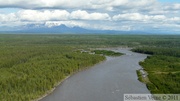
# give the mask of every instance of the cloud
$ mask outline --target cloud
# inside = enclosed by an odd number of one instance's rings
[[[96,9],[103,8],[101,9],[108,8],[112,7],[111,8],[119,6],[127,7],[144,6],[150,5],[155,2],[157,1],[155,0],[97,0],[87,0],[89,1],[81,0],[49,0],[17,0],[6,0],[6,2],[2,1],[0,1],[0,7],[9,7],[26,8],[32,9],[47,8],[64,8],[62,9],[69,8],[73,8],[90,9]]]
[[[58,21],[75,20],[109,20],[112,18],[106,13],[100,13],[96,12],[92,13],[89,13],[86,11],[79,10],[75,11],[69,12],[65,10],[21,10],[16,13],[6,14],[0,14],[0,21],[4,22],[13,21],[18,21],[16,20],[23,21],[41,22],[44,21]]]
[[[167,20],[166,16],[162,15],[155,15],[153,16],[149,15],[145,15],[138,13],[127,13],[125,14],[121,14],[113,16],[113,19],[116,21],[120,20],[123,21],[136,21],[145,22],[160,21],[166,21]]]
[[[98,12],[93,13],[89,13],[85,11],[79,10],[75,11],[74,10],[71,14],[71,19],[87,20],[110,20],[111,19],[110,16],[106,13],[96,13]]]
[[[90,25],[82,21],[47,21],[46,23],[45,21],[45,26],[50,27],[62,25],[62,24],[67,26],[70,27],[75,27],[76,26],[84,28],[88,28]]]
[[[180,8],[180,4],[179,3],[175,3],[175,4],[166,5],[164,8],[164,9],[169,10],[179,10]]]
[[[65,10],[46,10],[42,11],[34,10],[22,10],[17,13],[19,19],[23,21],[54,21],[59,20],[57,21],[62,20],[68,20],[69,14],[70,16],[69,12],[68,12]]]
[[[31,9],[46,8],[76,8],[81,6],[82,8],[82,6],[87,7],[89,2],[82,0],[78,0],[74,1],[70,0],[25,0],[27,1],[23,0],[6,0],[6,2],[2,1],[0,1],[0,7],[10,7],[8,8],[15,7],[20,8]]]
[[[0,20],[1,24],[3,22],[13,22],[18,21],[18,19],[14,13],[9,13],[11,14],[0,14]]]
[[[127,13],[125,14],[120,14],[113,16],[113,18],[115,21],[120,20],[125,21],[129,20],[140,21],[144,21],[148,19],[149,17],[147,15],[143,15],[138,13]]]
[[[8,0],[4,1],[0,0],[0,26],[20,26],[28,24],[44,24],[49,27],[56,26],[63,24],[71,27],[76,26],[86,28],[99,29],[122,30],[140,30],[157,29],[163,30],[161,29],[178,30],[180,31],[179,27],[180,25],[180,3],[162,3],[157,0],[97,0],[86,0],[88,1],[82,0]],[[8,9],[4,8],[10,8],[10,11],[8,13]],[[17,10],[12,11],[15,7]]]
[[[180,17],[172,17],[174,18],[170,18],[170,20],[176,22],[180,23]]]

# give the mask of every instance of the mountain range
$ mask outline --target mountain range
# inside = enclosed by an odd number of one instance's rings
[[[67,34],[113,34],[111,33],[116,34],[117,34],[121,31],[109,30],[101,30],[87,29],[76,26],[72,27],[67,27],[66,25],[62,24],[62,25],[50,27],[43,26],[37,27],[34,26],[36,25],[29,25],[24,28],[25,29],[19,30],[14,31],[12,32],[23,33],[52,33]]]
[[[87,29],[75,26],[73,27],[67,27],[66,25],[62,24],[58,26],[56,26],[48,27],[43,24],[41,25],[29,24],[30,25],[22,26],[22,28],[18,28],[10,31],[0,31],[0,33],[31,33],[31,34],[35,33],[48,34],[52,33],[59,34],[171,34],[169,33],[162,32],[152,31],[154,30],[148,31],[126,31],[110,30],[101,30]]]

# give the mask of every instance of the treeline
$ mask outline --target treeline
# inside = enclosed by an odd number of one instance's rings
[[[43,45],[41,46],[15,46],[1,47],[0,56],[0,73],[1,71],[0,78],[0,100],[3,101],[27,101],[38,98],[39,97],[46,93],[54,87],[59,82],[71,74],[95,64],[105,59],[105,57],[104,56],[96,55],[74,51],[74,49],[70,47],[58,46]]]
[[[142,53],[153,55],[164,55],[169,56],[180,57],[180,47],[179,46],[175,47],[170,47],[172,48],[166,47],[149,47],[145,46],[147,47],[140,47],[132,49],[132,51]]]
[[[109,50],[95,50],[91,51],[94,52],[96,54],[100,54],[108,56],[120,56],[124,54],[117,52],[116,52]]]
[[[179,39],[180,41],[180,35],[124,35],[111,35],[87,34],[83,34],[79,35],[75,34],[65,34],[67,35],[60,34],[56,34],[52,35],[48,34],[14,34],[10,35],[9,34],[5,35],[0,35],[0,45],[24,45],[54,45],[73,46],[85,48],[91,48],[112,47],[132,47],[147,46],[154,47],[152,46],[163,47],[167,47],[172,48],[177,46],[180,44]]]
[[[160,47],[145,47],[137,48],[133,49],[133,51],[143,53],[149,54],[152,56],[148,56],[147,59],[144,60],[146,61],[140,62],[140,64],[148,73],[148,77],[150,81],[151,82],[147,82],[147,86],[151,93],[164,94],[170,94],[168,93],[175,94],[179,94],[180,92],[180,54],[180,50],[179,46],[174,47],[176,48]]]

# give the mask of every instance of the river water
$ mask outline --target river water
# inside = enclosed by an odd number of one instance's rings
[[[143,60],[148,56],[146,55],[132,52],[127,49],[122,49],[118,48],[113,50],[126,54],[125,55],[118,57],[107,57],[107,60],[92,67],[92,68],[79,72],[67,79],[60,85],[50,94],[41,100],[42,101],[123,101],[123,94],[148,94],[150,93],[145,85],[137,80],[138,78],[136,73],[136,69],[137,70],[141,68],[138,63]]]

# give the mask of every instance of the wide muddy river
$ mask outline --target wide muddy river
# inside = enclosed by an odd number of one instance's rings
[[[150,93],[147,88],[145,84],[142,83],[137,80],[138,78],[136,72],[136,70],[142,68],[138,65],[139,61],[143,61],[147,56],[148,55],[131,52],[127,49],[124,49],[119,48],[113,50],[116,51],[126,54],[125,55],[118,57],[107,57],[107,60],[96,65],[86,70],[79,72],[67,79],[62,83],[50,94],[42,99],[40,100],[43,101],[123,101],[123,95],[126,94],[148,94]]]

